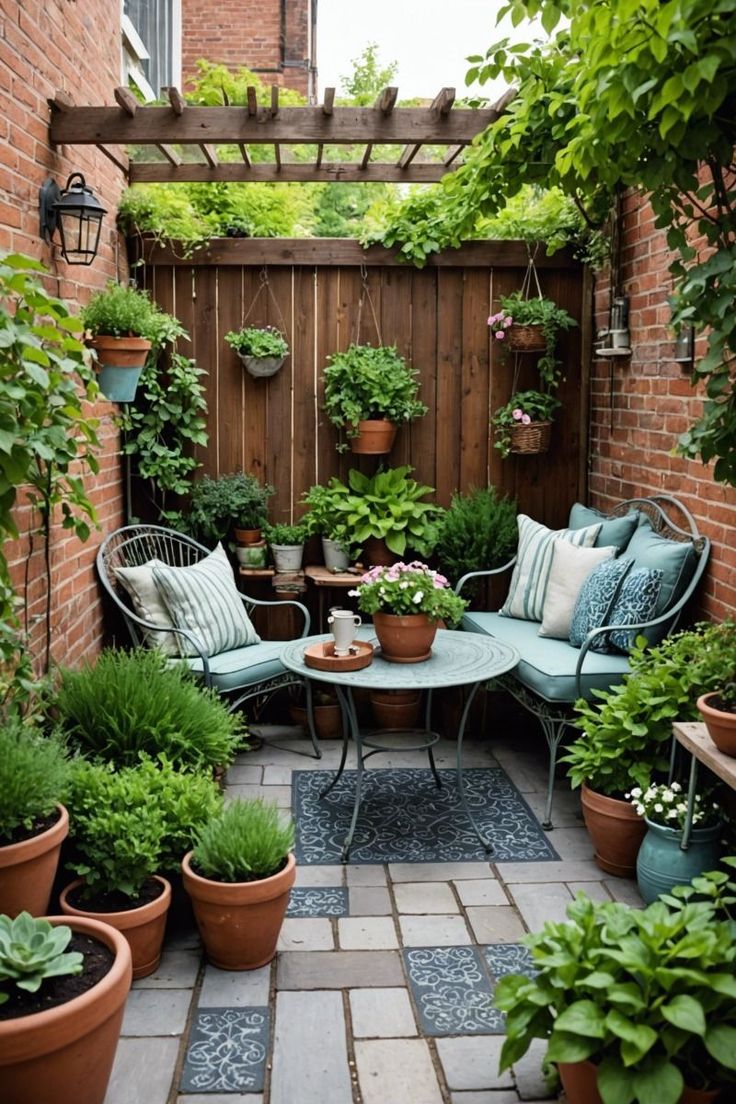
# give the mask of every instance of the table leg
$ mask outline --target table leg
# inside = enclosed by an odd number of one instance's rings
[[[674,735],[672,736],[668,778],[668,785],[670,785],[674,779],[675,773],[677,751],[678,743]]]
[[[332,790],[339,780],[344,770],[347,756],[349,740],[348,721],[348,713],[343,693],[339,687],[335,688],[341,708],[342,734],[343,744],[341,758],[339,765],[334,777],[324,790],[320,792],[319,799],[323,798]]]
[[[341,854],[341,861],[346,864],[354,835],[360,808],[362,783],[364,768],[364,761],[359,723],[350,688],[344,690],[338,686],[337,691],[343,710],[343,715],[347,720],[351,733],[356,745],[357,756],[356,771],[356,779],[353,810],[349,829],[344,841]]]
[[[431,733],[432,690],[430,688],[427,692],[427,696],[425,708],[425,732]],[[432,747],[427,748],[428,759],[438,790],[442,788],[442,783],[436,767]]]
[[[687,808],[685,821],[682,838],[680,846],[682,850],[688,850],[693,824],[693,817],[697,783],[698,767],[698,761],[695,755],[692,755],[687,800]]]
[[[303,680],[305,688],[306,709],[309,732],[316,759],[321,759],[322,754],[317,737],[314,723],[313,702],[313,698],[311,680],[307,678]]]
[[[465,794],[462,761],[462,746],[467,718],[474,698],[481,683],[476,683],[472,688],[465,703],[461,716],[457,738],[457,770],[458,786],[460,797],[461,807],[471,824],[482,846],[487,853],[493,853],[493,846],[482,834],[469,808]]]

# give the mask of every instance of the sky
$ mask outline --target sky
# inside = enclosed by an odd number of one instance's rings
[[[351,72],[353,59],[359,56],[368,43],[377,42],[379,60],[384,64],[396,60],[399,64],[397,82],[400,97],[434,97],[442,86],[456,87],[458,98],[466,93],[464,78],[469,65],[464,59],[470,54],[483,54],[489,45],[509,33],[518,41],[528,41],[532,37],[529,24],[523,24],[514,32],[510,27],[496,28],[494,21],[502,0],[423,0],[318,0],[317,50],[320,96],[325,86],[340,87],[340,77]],[[483,95],[492,95],[494,90],[490,84],[483,89]],[[502,80],[497,86],[499,93],[505,88]]]

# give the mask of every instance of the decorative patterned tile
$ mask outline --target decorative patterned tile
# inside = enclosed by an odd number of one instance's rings
[[[429,768],[388,768],[366,771],[363,783],[363,799],[350,854],[351,864],[453,862],[488,859],[460,805],[455,770],[441,770],[442,789],[437,789]],[[558,857],[529,807],[501,768],[478,768],[464,771],[466,799],[480,826],[494,844],[493,862],[548,862]],[[319,795],[333,777],[333,772],[320,770],[293,772],[294,810],[297,828],[296,858],[298,863],[338,864],[352,814],[356,771],[345,771],[336,786],[321,801]]]
[[[224,1008],[199,1009],[192,1027],[180,1085],[182,1092],[222,1092],[257,1093],[263,1090],[269,1031],[269,1011],[267,1007]]]
[[[533,979],[537,974],[530,951],[523,944],[513,943],[486,944],[481,950],[491,976],[496,980],[509,974],[524,974]]]
[[[346,887],[304,887],[292,887],[287,913],[287,917],[303,918],[308,917],[342,917],[348,915],[348,896]]]
[[[403,954],[412,994],[424,1035],[435,1036],[504,1033],[504,1016],[492,1005],[492,990],[479,949],[472,947],[456,946],[452,947],[430,947],[404,949]]]

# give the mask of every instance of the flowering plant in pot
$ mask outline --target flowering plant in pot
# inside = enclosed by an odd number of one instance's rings
[[[66,918],[34,919],[26,912],[13,919],[0,914],[0,1077],[3,1104],[23,1104],[52,1100],[60,1104],[104,1104],[131,980],[131,952],[123,936],[109,925],[86,919],[72,919],[67,927]]]
[[[736,758],[736,681],[731,680],[724,683],[716,690],[700,696],[697,705],[708,732],[716,747],[723,753]]]
[[[549,386],[556,386],[560,378],[559,361],[556,355],[556,347],[559,334],[577,325],[576,321],[553,301],[542,297],[526,297],[519,291],[500,299],[500,310],[487,319],[495,340],[507,344],[510,350],[516,352],[542,352],[537,365],[541,380]]]
[[[721,1087],[736,1084],[736,943],[731,922],[718,919],[713,903],[699,902],[671,908],[659,901],[640,911],[616,902],[593,902],[581,894],[567,908],[567,923],[546,923],[541,931],[524,938],[533,958],[534,976],[515,974],[500,979],[495,992],[495,1005],[507,1015],[506,1040],[501,1051],[500,1068],[505,1070],[525,1054],[535,1037],[547,1041],[546,1060],[557,1064],[570,1104],[703,1104],[716,1098]]]
[[[505,405],[496,410],[490,421],[495,433],[495,448],[499,450],[503,459],[511,453],[520,454],[535,454],[548,451],[549,446],[553,416],[562,403],[553,395],[533,390],[516,392]]]
[[[643,818],[647,826],[647,832],[637,855],[637,880],[640,892],[645,902],[649,903],[675,886],[687,883],[705,871],[716,867],[720,851],[719,840],[723,819],[720,807],[708,794],[695,794],[692,817],[693,828],[686,850],[681,847],[687,816],[688,804],[680,783],[675,780],[670,783],[652,784],[645,788],[635,787],[627,794],[638,816]]]
[[[453,592],[446,578],[419,561],[408,563],[399,562],[389,567],[374,567],[360,578],[357,588],[347,593],[356,597],[361,611],[371,614],[384,659],[398,663],[416,662],[428,659],[439,621],[446,626],[459,623],[467,603]]]
[[[235,351],[250,374],[255,377],[267,377],[275,374],[281,367],[289,351],[289,345],[282,333],[277,328],[270,326],[261,327],[249,326],[236,331],[231,331],[225,334],[225,340]]]

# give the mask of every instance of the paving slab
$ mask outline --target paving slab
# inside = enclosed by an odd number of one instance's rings
[[[352,1090],[346,1043],[346,1030],[341,993],[315,991],[311,992],[281,992],[276,997],[275,1030],[270,1093],[270,1104],[338,1104],[352,1104]]]
[[[291,786],[292,767],[286,766],[277,766],[271,765],[263,768],[263,775],[262,782],[264,786],[272,786],[276,785],[287,786]]]
[[[148,988],[160,988],[179,989],[192,988],[195,983],[201,963],[201,955],[198,950],[165,950],[162,956],[160,964],[155,973],[133,982],[133,989]]]
[[[348,891],[346,887],[340,886],[331,887],[313,886],[295,886],[291,888],[286,916],[290,918],[297,917],[343,916],[348,914]]]
[[[263,781],[264,769],[261,765],[248,764],[237,761],[226,771],[225,780],[227,785],[259,784]]]
[[[391,1038],[417,1036],[417,1031],[414,1016],[406,988],[391,988],[359,989],[349,991],[349,995],[353,1033],[355,1038]]]
[[[452,1093],[450,1097],[451,1104],[519,1104],[519,1098],[515,1090],[482,1090]],[[550,1099],[550,1104],[554,1103]]]
[[[517,942],[525,933],[525,928],[517,911],[510,904],[485,906],[471,906],[466,909],[466,914],[476,940],[480,943],[503,942]]]
[[[644,908],[644,903],[635,881],[626,879],[609,877],[604,879],[604,884],[614,900],[624,903],[636,908]]]
[[[189,950],[197,950],[201,952],[202,945],[198,930],[193,919],[190,925],[183,925],[166,932],[165,939],[166,952]]]
[[[280,808],[291,809],[291,802],[292,798],[290,786],[278,786],[274,785],[266,786],[250,784],[241,785],[237,784],[233,785],[228,784],[225,795],[227,799],[242,799],[246,800],[261,799],[268,803],[275,804]]]
[[[104,1104],[160,1104],[164,1104],[168,1101],[179,1050],[179,1040],[171,1038],[120,1038]]]
[[[472,941],[463,917],[459,915],[402,915],[399,919],[402,943],[406,947],[469,945]]]
[[[205,968],[198,1003],[200,1008],[213,1007],[232,1007],[267,1006],[269,998],[271,964],[258,969],[245,971],[233,971],[221,970],[208,963]]]
[[[495,879],[457,880],[453,883],[461,902],[465,906],[482,906],[507,905],[509,901],[500,882]]]
[[[338,919],[338,936],[341,950],[392,950],[398,948],[398,941],[393,919],[389,916],[354,916]]]
[[[208,1094],[191,1094],[181,1095],[177,1097],[177,1104],[263,1104],[264,1097],[260,1094],[220,1093]]]
[[[379,1040],[355,1041],[355,1056],[363,1104],[385,1104],[411,1101],[411,1104],[442,1104],[443,1099],[427,1041],[420,1039]]]
[[[337,887],[343,885],[343,867],[338,865],[297,865],[295,885],[300,886],[310,886]]]
[[[331,921],[327,918],[299,918],[285,918],[279,937],[277,947],[278,951],[321,951],[334,949],[334,941]]]
[[[285,952],[278,957],[276,987],[280,990],[305,990],[403,986],[404,976],[398,951],[337,951],[333,952]]]
[[[453,1038],[437,1038],[437,1049],[449,1089],[456,1090],[501,1089],[513,1087],[513,1082],[510,1071],[506,1071],[502,1074],[498,1074],[498,1061],[504,1040],[503,1036],[466,1036]]]
[[[459,909],[458,903],[450,885],[445,882],[421,882],[411,882],[397,883],[394,888],[394,892],[397,908],[400,913],[419,914],[446,914],[457,913]]]
[[[355,864],[345,866],[346,880],[349,887],[357,886],[385,886],[386,882],[386,872],[383,865],[375,864],[368,864],[362,865]]]
[[[546,793],[548,777],[547,765],[544,761],[544,754],[537,754],[520,752],[513,749],[494,746],[494,756],[519,791],[525,794],[534,791]]]
[[[437,882],[461,879],[486,878],[493,876],[490,866],[487,862],[463,861],[459,862],[398,863],[389,865],[389,871],[392,882],[417,882],[422,881]],[[526,864],[507,864],[516,866]],[[529,865],[547,865],[534,863]]]
[[[539,931],[547,921],[566,922],[566,909],[572,901],[573,897],[566,885],[543,883],[525,883],[510,886],[511,892],[514,902],[530,931]]]
[[[602,881],[576,881],[567,883],[569,890],[575,897],[578,892],[583,892],[594,901],[610,901],[612,898],[604,882]]]
[[[545,1058],[547,1047],[546,1041],[539,1039],[532,1039],[529,1051],[513,1065],[513,1072],[517,1093],[522,1101],[540,1101],[549,1099],[549,1089],[542,1072],[542,1064]]]
[[[180,1035],[185,1030],[188,1012],[192,997],[192,990],[146,989],[139,989],[130,991],[126,1003],[122,1028],[122,1036],[167,1036]]]
[[[270,1014],[269,1007],[227,1007],[199,1009],[192,1023],[181,1075],[180,1090],[195,1092],[220,1092],[261,1093],[264,1087],[269,1040]]]
[[[349,897],[349,911],[351,916],[383,916],[392,914],[392,905],[388,889],[384,886],[364,886],[356,885],[350,887],[348,891]]]
[[[500,879],[506,883],[545,883],[579,881],[594,881],[600,879],[601,871],[594,861],[576,860],[565,861],[502,863],[497,864],[496,870]],[[554,831],[550,835],[554,841]]]
[[[558,829],[583,825],[579,791],[572,791],[565,789],[555,789],[552,814],[555,827],[550,836],[550,841],[554,843],[555,833]],[[540,822],[544,820],[546,801],[546,787],[544,791],[537,791],[525,792],[525,799],[532,811]]]
[[[430,1036],[503,1033],[504,1021],[502,1013],[493,1007],[493,994],[483,954],[479,948],[470,946],[404,948],[403,956],[412,996],[423,1034]]]
[[[549,839],[562,861],[593,860],[594,848],[589,835],[584,826],[580,825],[576,827],[556,827],[549,835]]]

